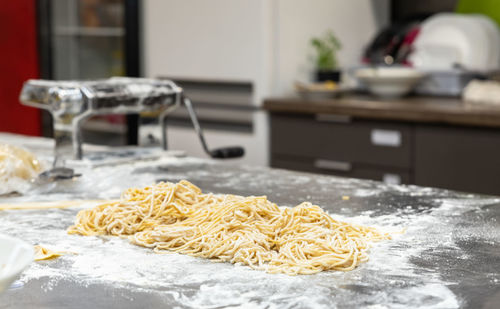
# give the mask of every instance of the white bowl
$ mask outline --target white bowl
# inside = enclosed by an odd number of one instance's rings
[[[1,292],[8,288],[10,285],[22,272],[26,268],[34,261],[34,247],[19,239],[5,235],[0,235],[0,292]]]
[[[381,97],[388,98],[394,98],[403,96],[410,92],[425,75],[424,73],[410,68],[384,67],[379,68],[366,68],[357,70],[355,74],[356,77],[367,86],[370,92]]]

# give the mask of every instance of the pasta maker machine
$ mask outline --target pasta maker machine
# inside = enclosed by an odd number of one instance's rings
[[[108,79],[91,81],[63,81],[41,80],[29,80],[24,83],[20,96],[20,101],[25,105],[47,110],[52,114],[55,144],[53,168],[48,172],[57,178],[69,178],[73,176],[72,170],[64,167],[65,160],[70,159],[80,160],[83,156],[81,127],[85,120],[94,115],[115,114],[138,114],[142,117],[157,117],[161,128],[163,149],[167,150],[166,118],[175,109],[183,104],[187,109],[193,125],[204,150],[210,157],[223,159],[241,157],[244,153],[244,149],[240,147],[228,147],[209,150],[191,101],[184,94],[183,89],[170,80],[121,77],[113,77]]]

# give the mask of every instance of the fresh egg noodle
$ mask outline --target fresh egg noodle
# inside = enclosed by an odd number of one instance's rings
[[[113,235],[127,237],[132,243],[150,248],[159,253],[176,252],[188,255],[247,265],[254,269],[267,271],[269,273],[284,273],[290,275],[311,274],[326,270],[340,270],[347,271],[368,260],[368,250],[372,242],[391,238],[388,234],[382,233],[375,228],[352,224],[335,220],[319,207],[306,202],[292,208],[279,207],[264,196],[248,196],[204,194],[199,188],[185,180],[178,183],[163,182],[143,188],[132,188],[125,191],[119,201],[105,203],[94,208],[80,211],[77,215],[75,224],[68,229],[68,233],[86,235]]]
[[[66,252],[60,251],[54,251],[50,249],[43,247],[39,245],[35,245],[34,247],[35,253],[34,260],[37,261],[53,259],[63,255],[67,253]]]

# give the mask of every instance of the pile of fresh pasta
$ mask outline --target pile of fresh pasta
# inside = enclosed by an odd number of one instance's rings
[[[163,182],[143,188],[132,188],[125,191],[119,201],[110,202],[78,213],[75,224],[68,229],[68,233],[86,235],[112,235],[126,237],[133,243],[144,247],[153,248],[155,252],[171,251],[194,256],[247,265],[254,269],[266,271],[270,273],[284,273],[290,275],[311,274],[326,270],[352,270],[358,265],[368,260],[368,250],[372,242],[390,238],[388,234],[379,232],[376,228],[352,224],[335,220],[319,207],[306,202],[292,208],[279,207],[262,196],[252,196],[248,197],[225,194],[204,194],[198,187],[184,180],[177,183]]]

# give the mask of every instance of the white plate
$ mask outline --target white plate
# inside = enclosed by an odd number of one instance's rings
[[[26,268],[33,262],[34,256],[34,250],[32,246],[22,240],[6,235],[0,235],[0,292],[1,292],[8,288],[10,285],[22,272]]]
[[[422,23],[421,30],[414,44],[415,50],[410,57],[415,67],[421,68],[444,69],[451,69],[456,62],[469,70],[486,70],[491,66],[490,57],[493,47],[492,42],[489,37],[489,31],[485,29],[485,22],[478,21],[479,18],[474,16],[446,13],[441,13],[431,17]]]
[[[500,30],[496,23],[490,18],[486,16],[479,14],[471,14],[469,16],[477,21],[484,29],[486,34],[487,34],[490,45],[490,53],[488,57],[488,61],[491,65],[490,69],[493,70],[500,68]]]

